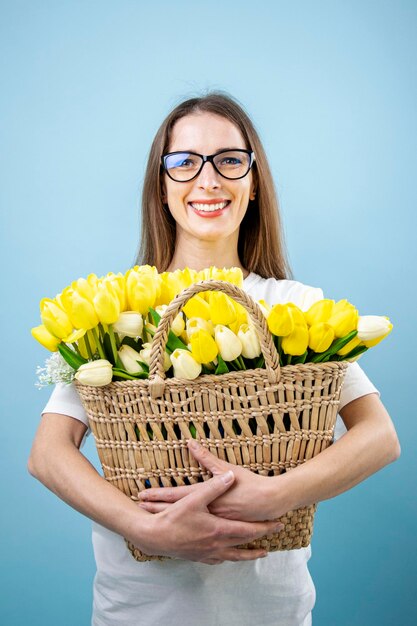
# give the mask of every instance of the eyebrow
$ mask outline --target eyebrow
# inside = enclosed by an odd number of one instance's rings
[[[235,146],[231,146],[233,147],[223,147],[219,148],[211,154],[215,154],[222,151],[235,150],[247,150],[247,148],[239,148]],[[198,154],[202,154],[196,150],[192,149],[182,149],[180,150],[170,150],[170,152],[180,152],[185,153],[190,152]]]

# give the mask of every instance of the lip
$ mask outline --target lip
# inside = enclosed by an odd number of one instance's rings
[[[189,206],[194,213],[199,216],[207,219],[214,218],[221,215],[230,207],[231,201],[229,200],[213,200],[209,201],[200,202],[202,201],[196,201],[188,203]],[[214,210],[200,210],[193,206],[194,203],[209,205],[220,203],[225,203],[223,202],[227,203],[225,207],[220,209]]]
[[[195,203],[200,204],[213,204],[225,202],[230,202],[230,200],[223,198],[216,198],[214,199],[195,199],[188,202],[191,204]]]

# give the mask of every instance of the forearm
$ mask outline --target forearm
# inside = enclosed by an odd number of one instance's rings
[[[395,432],[387,412],[383,415],[377,411],[371,412],[361,419],[357,419],[345,435],[335,443],[317,456],[283,475],[270,479],[276,483],[271,486],[275,498],[279,499],[279,495],[282,490],[288,495],[290,508],[294,509],[334,497],[353,487],[389,463],[399,457],[399,445]]]
[[[54,452],[44,456],[42,461],[37,461],[32,473],[35,477],[60,498],[79,512],[109,529],[129,539],[138,534],[138,525],[143,524],[145,532],[147,518],[150,514],[142,510],[128,497],[100,476],[88,459],[74,446],[70,444],[61,444]]]

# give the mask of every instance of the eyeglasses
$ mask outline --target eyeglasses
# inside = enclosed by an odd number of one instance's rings
[[[173,180],[177,182],[189,182],[199,175],[206,162],[211,162],[215,170],[223,177],[227,179],[234,180],[242,178],[246,176],[254,163],[255,156],[253,151],[241,149],[234,149],[230,150],[222,150],[212,155],[202,155],[197,153],[180,151],[169,153],[161,157],[162,165],[168,176]]]

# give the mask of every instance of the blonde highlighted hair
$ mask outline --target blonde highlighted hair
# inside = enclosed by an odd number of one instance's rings
[[[203,112],[215,114],[227,119],[239,128],[248,149],[254,150],[256,159],[252,169],[256,188],[256,198],[250,203],[240,226],[238,244],[238,255],[243,267],[265,278],[273,277],[279,279],[292,277],[286,255],[277,196],[266,155],[256,129],[248,116],[239,103],[228,94],[216,91],[181,102],[165,119],[157,132],[151,147],[145,175],[142,197],[142,218],[141,241],[136,263],[154,265],[161,273],[167,269],[174,255],[176,235],[176,223],[163,199],[162,182],[164,174],[161,165],[161,156],[167,152],[169,148],[173,127],[178,120],[188,115]]]

